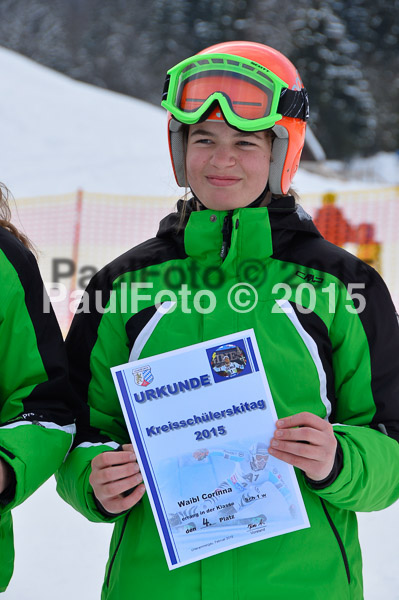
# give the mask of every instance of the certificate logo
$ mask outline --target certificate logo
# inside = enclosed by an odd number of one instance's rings
[[[151,371],[151,366],[143,366],[143,367],[135,369],[132,371],[136,385],[145,387],[151,383],[155,379]]]
[[[215,348],[207,349],[208,358],[213,372],[214,379],[216,383],[225,380],[235,378],[241,375],[251,373],[252,370],[248,362],[246,354],[244,350],[244,345],[240,339],[239,341],[219,346]]]

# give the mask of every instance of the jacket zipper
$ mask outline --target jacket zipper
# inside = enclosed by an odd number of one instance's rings
[[[343,560],[346,572],[348,582],[350,585],[351,579],[348,560],[344,545],[337,529],[329,513],[328,512],[323,499],[320,498],[321,503],[326,516],[332,530],[335,536],[339,546]]]
[[[223,239],[220,254],[222,261],[224,261],[226,257],[231,244],[232,228],[232,220],[233,210],[229,210],[223,221],[222,232]]]
[[[129,514],[125,516],[125,518],[119,540],[111,560],[110,563],[107,576],[106,585],[108,588],[110,579],[111,573],[116,556],[122,541],[123,537],[126,527]]]

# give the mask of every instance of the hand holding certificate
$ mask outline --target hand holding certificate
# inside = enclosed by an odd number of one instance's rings
[[[136,452],[164,549],[169,568],[175,568],[231,548],[308,527],[308,520],[293,468],[268,454],[268,449],[277,418],[266,376],[263,369],[253,330],[249,330],[113,368],[112,372],[126,421]]]
[[[133,448],[131,444],[126,444],[120,448],[120,452],[104,452],[96,456],[92,461],[92,470],[90,476],[90,483],[94,491],[96,498],[107,512],[113,514],[117,514],[129,509],[137,503],[141,498],[145,491],[144,485],[140,485],[142,478]]]

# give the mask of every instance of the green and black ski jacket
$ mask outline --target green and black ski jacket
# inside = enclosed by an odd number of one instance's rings
[[[72,414],[70,410],[71,396],[67,374],[67,360],[61,333],[47,297],[35,258],[9,231],[0,227],[0,362],[1,366],[0,387],[0,457],[10,465],[12,470],[12,483],[0,496],[0,592],[5,590],[12,575],[14,560],[13,534],[11,510],[27,498],[58,469],[72,444],[75,427]]]
[[[163,219],[157,236],[131,250],[101,270],[90,282],[67,339],[72,382],[83,404],[76,444],[58,474],[58,490],[62,497],[90,520],[115,523],[103,589],[102,600],[158,598],[165,600],[258,600],[262,599],[357,600],[362,599],[362,567],[355,512],[381,510],[397,500],[399,493],[399,326],[390,296],[379,274],[360,260],[323,239],[307,214],[288,196],[262,208],[240,208],[229,212],[207,210],[191,211],[192,203]],[[342,453],[342,466],[326,485],[315,489],[300,470],[296,472],[310,522],[309,528],[250,544],[169,572],[147,496],[127,513],[111,517],[100,510],[89,481],[91,459],[99,453],[129,441],[127,432],[109,369],[114,366],[250,328],[254,329],[279,418],[306,410],[332,422]],[[251,284],[257,293],[257,304],[249,312],[239,312],[232,301],[231,289],[242,282]],[[212,291],[217,302],[209,313],[210,298],[203,290]],[[241,306],[250,299],[246,293],[237,296]],[[159,304],[171,311],[157,309]]]

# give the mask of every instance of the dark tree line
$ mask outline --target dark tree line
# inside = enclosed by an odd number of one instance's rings
[[[330,158],[346,158],[359,154],[369,154],[382,150],[391,151],[399,148],[399,56],[398,52],[399,24],[399,0],[373,2],[367,0],[204,0],[71,0],[0,0],[0,44],[80,80],[159,104],[165,73],[170,66],[209,45],[226,40],[246,39],[266,43],[285,53],[298,67],[311,98],[311,125]]]

